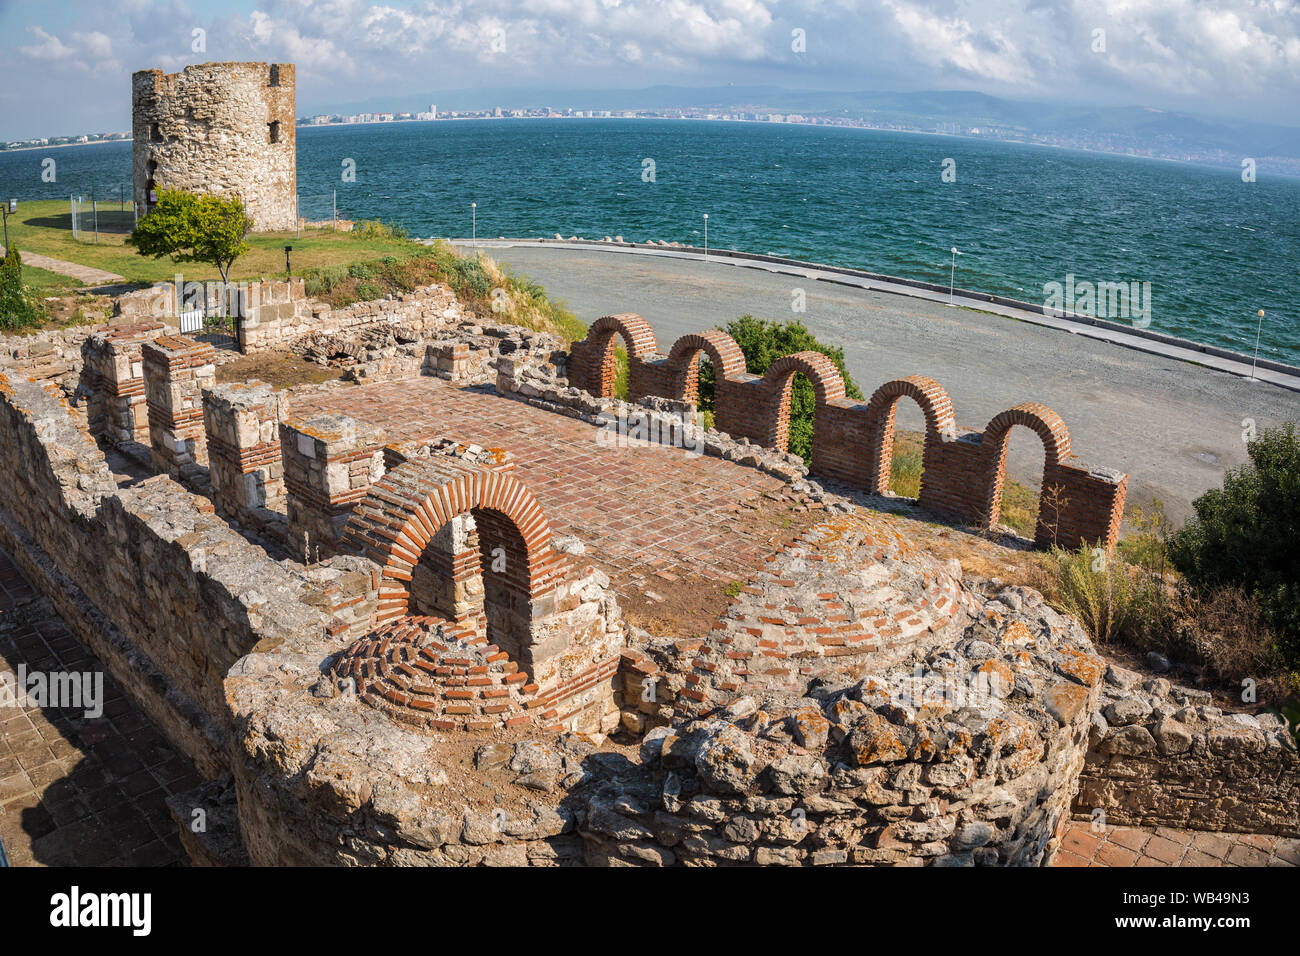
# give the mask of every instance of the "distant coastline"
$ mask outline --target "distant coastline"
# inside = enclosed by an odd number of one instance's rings
[[[435,119],[403,118],[399,119],[311,122],[295,121],[295,129],[383,126],[452,122],[484,121],[568,120],[581,121],[638,121],[718,123],[826,129],[842,129],[944,138],[976,143],[994,143],[1051,149],[1082,154],[1155,161],[1187,167],[1232,171],[1238,169],[1236,165],[1200,159],[1183,159],[1165,155],[1149,155],[1144,153],[993,136],[985,136],[904,126],[840,122],[776,122],[760,119],[684,116],[629,116],[625,115],[585,116],[555,114],[545,115],[501,115],[440,116]],[[1262,156],[1262,172],[1268,175],[1300,180],[1300,160]],[[0,154],[133,142],[133,136],[100,140],[83,143],[62,143],[43,146],[0,147]]]

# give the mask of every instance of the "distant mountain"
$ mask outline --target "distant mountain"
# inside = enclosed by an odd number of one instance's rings
[[[733,86],[692,88],[663,85],[639,89],[614,90],[505,88],[447,91],[310,108],[301,103],[299,112],[353,113],[383,111],[418,111],[436,102],[440,113],[494,108],[658,111],[675,109],[789,113],[926,130],[938,130],[990,137],[1237,165],[1243,157],[1286,159],[1300,171],[1300,128],[1138,106],[1102,107],[1056,103],[1015,101],[970,91],[872,92],[798,90],[767,86]]]

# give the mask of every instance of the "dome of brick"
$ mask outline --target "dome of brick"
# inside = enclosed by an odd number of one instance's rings
[[[430,730],[483,730],[529,722],[527,711],[538,689],[504,651],[472,631],[436,617],[407,616],[388,623],[348,647],[335,660],[330,671],[345,692],[355,692],[364,703],[411,727]]]
[[[888,517],[866,513],[836,516],[819,524],[769,561],[767,568],[747,581],[712,632],[698,644],[684,696],[687,708],[701,712],[745,693],[802,695],[811,680],[842,680],[877,674],[960,641],[963,629],[977,616],[979,603],[954,574],[901,532]]]

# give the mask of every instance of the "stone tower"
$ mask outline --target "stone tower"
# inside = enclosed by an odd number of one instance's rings
[[[295,65],[252,62],[223,62],[188,66],[180,73],[166,74],[157,69],[137,71],[133,76],[133,193],[141,217],[152,208],[155,189],[174,188],[191,192],[240,195],[257,231],[292,230],[296,225]]]

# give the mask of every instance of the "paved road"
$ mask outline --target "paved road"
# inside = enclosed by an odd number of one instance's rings
[[[720,262],[612,252],[589,248],[519,246],[484,250],[516,271],[533,277],[587,322],[605,314],[632,310],[645,316],[655,328],[663,351],[681,334],[725,323],[744,313],[775,319],[800,318],[824,341],[844,347],[848,369],[866,395],[887,380],[911,374],[929,375],[943,383],[952,398],[960,425],[979,429],[1000,411],[1024,401],[1040,401],[1054,408],[1069,425],[1075,451],[1089,464],[1123,469],[1130,473],[1130,502],[1145,504],[1159,497],[1172,518],[1183,520],[1197,494],[1220,484],[1225,468],[1244,462],[1243,420],[1252,418],[1257,428],[1300,418],[1300,393],[1080,335],[914,297],[859,289]],[[1036,482],[1041,474],[1041,449],[1028,430],[1014,429],[1009,467],[1015,476]],[[899,422],[904,429],[921,427],[920,412],[910,403],[900,403]],[[806,291],[806,312],[797,315],[791,308],[795,288]]]

